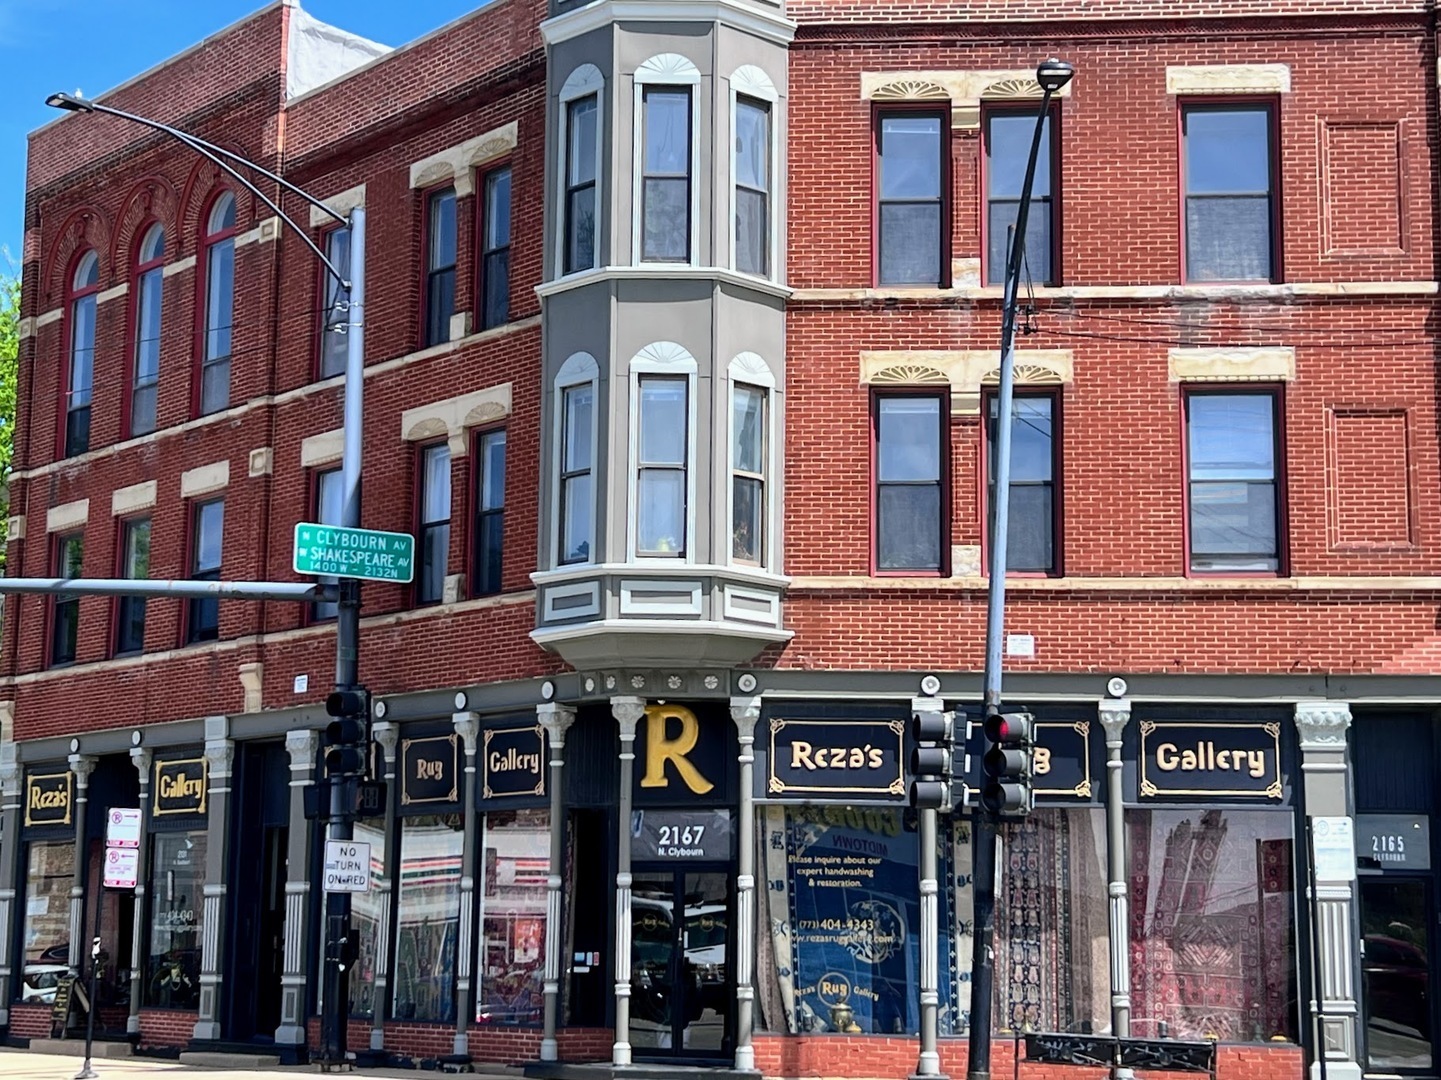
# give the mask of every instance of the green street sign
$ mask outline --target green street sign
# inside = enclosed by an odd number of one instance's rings
[[[303,522],[295,525],[293,568],[298,573],[403,583],[412,582],[414,574],[415,539],[409,534],[350,528]]]

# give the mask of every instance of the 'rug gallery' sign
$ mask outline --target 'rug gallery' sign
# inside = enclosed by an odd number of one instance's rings
[[[1140,726],[1139,766],[1139,791],[1141,799],[1222,796],[1282,799],[1284,794],[1281,772],[1281,723],[1233,723],[1194,721],[1143,721]]]

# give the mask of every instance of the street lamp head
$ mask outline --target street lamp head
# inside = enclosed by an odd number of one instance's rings
[[[93,111],[93,103],[76,95],[61,93],[55,93],[47,97],[45,104],[50,107],[73,112],[88,112]]]
[[[1067,84],[1074,77],[1074,67],[1068,63],[1055,58],[1051,58],[1042,62],[1038,67],[1036,73],[1037,82],[1046,93],[1053,94],[1057,92]]]

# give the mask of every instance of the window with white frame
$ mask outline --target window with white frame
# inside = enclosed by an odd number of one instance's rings
[[[772,186],[776,172],[774,115],[778,94],[769,76],[757,66],[744,65],[731,76],[732,173],[731,208],[733,246],[732,266],[735,271],[769,277],[774,271],[774,222]]]
[[[693,474],[688,465],[693,456],[694,435],[693,388],[698,366],[692,354],[673,342],[659,342],[646,346],[631,362],[631,461],[630,480],[632,513],[630,517],[631,554],[643,558],[688,558],[691,551],[691,509],[694,505]]]
[[[557,231],[559,249],[557,253],[558,272],[561,276],[598,266],[598,215],[601,202],[602,91],[605,83],[598,68],[587,63],[571,73],[561,90],[559,97],[563,126],[561,137],[562,164],[560,201],[561,226]]]
[[[734,357],[729,366],[730,406],[730,558],[732,562],[761,566],[766,565],[770,557],[769,532],[769,481],[772,450],[770,433],[772,400],[775,380],[764,360],[755,354],[747,352]]]
[[[556,466],[553,514],[557,539],[556,564],[561,565],[590,562],[594,557],[595,536],[594,515],[594,463],[596,448],[595,410],[599,368],[594,358],[586,353],[575,353],[565,362],[555,380],[555,454]]]
[[[698,186],[695,182],[696,142],[698,127],[696,94],[700,84],[700,72],[689,59],[674,53],[654,56],[642,63],[634,75],[635,89],[633,223],[633,262],[693,263],[696,257],[698,244]]]

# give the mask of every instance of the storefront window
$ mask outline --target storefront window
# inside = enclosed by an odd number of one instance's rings
[[[995,907],[995,980],[994,1025],[997,1030],[1097,1033],[1109,1031],[1109,939],[1104,810],[1097,809],[1040,808],[1021,821],[1008,823],[1002,829],[998,854],[1002,877]],[[968,967],[968,954],[960,963]]]
[[[762,1022],[772,1031],[913,1034],[919,1030],[919,943],[918,837],[902,809],[835,806],[768,806],[762,815],[760,842],[767,885],[763,888],[758,966]],[[942,881],[951,873],[948,836],[940,843],[939,870]],[[949,905],[942,902],[942,955],[948,951]],[[948,972],[942,969],[940,993],[943,1004],[953,1000]],[[941,1030],[953,1031],[952,1008],[942,1008]]]
[[[547,910],[547,883],[550,853],[549,812],[545,808],[486,814],[483,820],[483,882],[480,979],[476,1018],[477,1023],[540,1025],[543,1011],[543,975]]]
[[[20,1001],[43,1003],[52,1002],[59,979],[68,972],[69,934],[69,895],[75,875],[75,844],[69,840],[30,843],[27,870],[24,927],[24,969],[18,997]]]
[[[385,874],[385,826],[384,817],[356,820],[353,835],[355,841],[369,844],[372,886],[371,891],[352,894],[352,931],[358,938],[358,956],[349,981],[350,1015],[360,1017],[373,1017],[376,1003],[374,982],[377,974],[380,929],[384,910],[391,894],[374,887]]]
[[[198,1006],[207,833],[201,830],[181,833],[156,833],[152,838],[153,861],[149,889],[153,900],[145,990],[145,1004],[164,1008],[193,1009]]]
[[[455,967],[459,922],[461,870],[463,847],[463,819],[461,814],[415,816],[404,820],[401,826],[397,946],[393,1014],[395,1019],[453,1023],[455,1016]]]
[[[1138,1035],[1243,1042],[1297,1039],[1295,906],[1291,812],[1210,809],[1126,811],[1131,890],[1132,1032]]]

